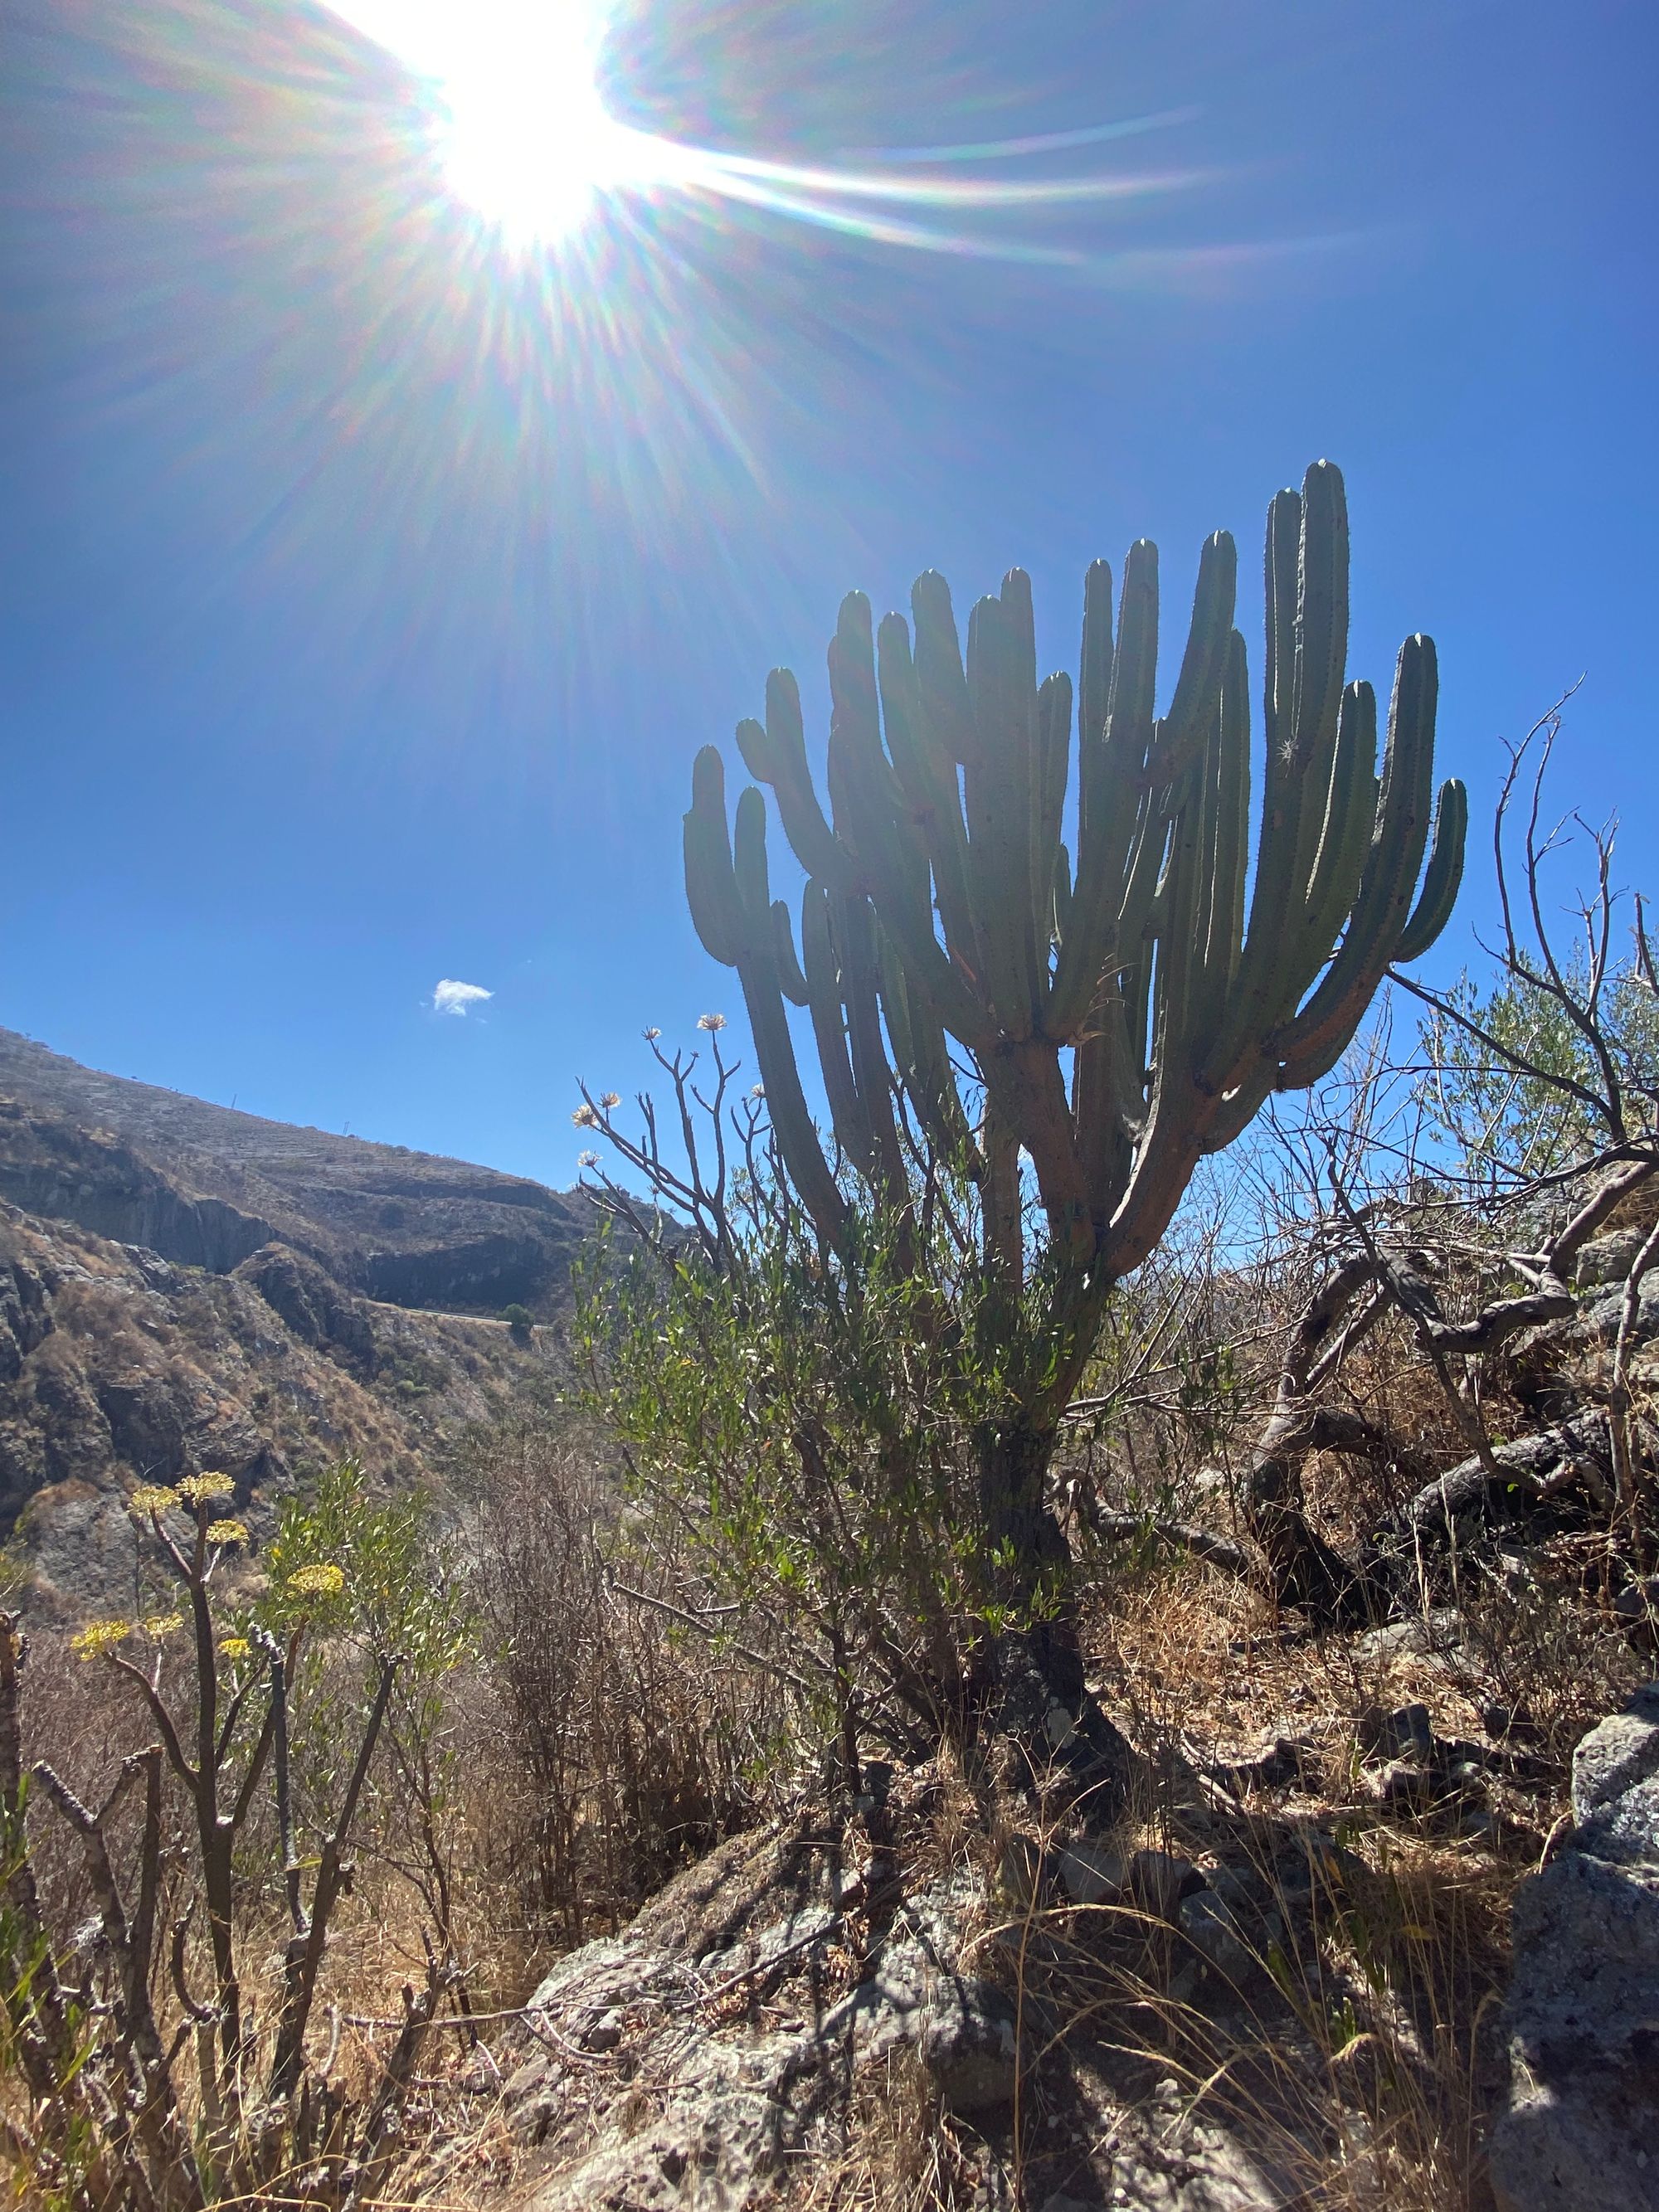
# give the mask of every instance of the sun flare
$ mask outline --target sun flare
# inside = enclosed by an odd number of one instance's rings
[[[602,0],[340,0],[336,11],[404,60],[432,85],[434,135],[450,190],[514,243],[555,243],[577,230],[603,198],[623,187],[643,187],[662,179],[665,143],[617,122],[606,110],[599,82],[606,9]]]
[[[696,196],[888,246],[1078,265],[1090,257],[1074,243],[1035,240],[993,228],[1000,217],[1060,213],[1086,204],[1133,204],[1202,181],[1201,172],[1054,173],[1048,157],[1191,120],[1186,110],[1041,136],[974,144],[891,149],[872,168],[781,161],[697,146],[619,122],[605,103],[604,50],[618,0],[333,0],[334,12],[398,59],[428,88],[428,114],[448,190],[514,248],[558,247],[578,234],[605,204],[628,194]],[[1035,173],[1006,174],[1009,163],[1038,164]]]

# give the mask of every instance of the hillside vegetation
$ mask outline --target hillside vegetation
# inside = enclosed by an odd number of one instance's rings
[[[59,1444],[77,1389],[108,1433],[100,1528],[122,1527],[123,1599],[78,1620],[24,1555],[0,1635],[0,1926],[8,2145],[21,2201],[88,2212],[286,2205],[1021,2212],[1558,2212],[1659,2205],[1652,2067],[1659,1933],[1659,987],[1641,905],[1620,907],[1611,829],[1546,825],[1554,715],[1510,755],[1496,809],[1499,939],[1486,970],[1440,988],[1415,971],[1456,898],[1468,807],[1455,782],[1433,799],[1434,647],[1406,641],[1387,717],[1346,672],[1346,523],[1340,476],[1322,462],[1269,510],[1266,732],[1257,805],[1231,540],[1211,538],[1170,710],[1156,718],[1157,557],[1090,570],[1079,678],[1036,681],[1029,580],[1013,571],[959,638],[942,580],[918,580],[910,627],[848,598],[830,652],[830,814],[812,782],[794,679],[779,671],[738,742],[809,876],[799,915],[770,896],[763,791],[727,809],[720,756],[698,757],[684,853],[693,920],[743,992],[750,1046],[716,1014],[654,1051],[657,1096],[583,1091],[585,1242],[556,1333],[516,1297],[493,1324],[372,1304],[358,1230],[384,1159],[263,1136],[258,1167],[167,1171],[148,1115],[103,1136],[36,1101],[10,1116],[15,1188],[58,1212],[14,1216],[14,1428]],[[259,1366],[342,1449],[313,1480],[265,1480],[235,1401],[209,1388]],[[115,1243],[100,1159],[158,1230],[221,1242],[188,1263]],[[398,1345],[447,1364],[432,1415],[397,1407]],[[487,1177],[420,1163],[437,1207],[511,1206]],[[828,1121],[810,1113],[787,1004],[816,1049]],[[165,1465],[134,1440],[164,1396],[177,1417]],[[235,1257],[221,1207],[281,1234]],[[176,1343],[195,1316],[223,1353],[191,1369]]]

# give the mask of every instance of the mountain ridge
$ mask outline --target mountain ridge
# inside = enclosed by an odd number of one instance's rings
[[[559,1387],[562,1376],[557,1330],[501,1318],[510,1305],[546,1325],[567,1307],[572,1264],[595,1222],[591,1200],[471,1164],[272,1121],[88,1068],[18,1033],[0,1030],[0,1528],[33,1604],[65,1616],[130,1609],[139,1601],[137,1553],[124,1499],[134,1486],[215,1468],[235,1480],[237,1510],[258,1545],[285,1494],[331,1461],[354,1454],[379,1487],[440,1485],[465,1433]]]
[[[477,1312],[515,1303],[550,1316],[563,1301],[571,1258],[593,1224],[586,1197],[454,1158],[261,1117],[168,1090],[93,1070],[21,1034],[0,1028],[0,1097],[23,1109],[0,1119],[0,1194],[27,1211],[155,1249],[164,1258],[224,1273],[266,1243],[281,1241],[315,1259],[346,1288],[390,1304]],[[123,1234],[122,1172],[131,1177],[131,1234]],[[170,1210],[148,1180],[157,1174],[173,1194]],[[64,1128],[79,1133],[75,1144],[52,1136]]]

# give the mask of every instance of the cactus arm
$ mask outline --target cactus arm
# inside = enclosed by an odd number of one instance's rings
[[[1194,999],[1190,1023],[1193,1073],[1196,1079],[1209,1038],[1212,1036],[1241,947],[1243,872],[1247,858],[1248,815],[1248,723],[1241,726],[1241,710],[1249,711],[1236,684],[1229,684],[1218,702],[1203,763],[1206,813],[1196,928]]]
[[[743,914],[745,951],[759,941],[769,951],[771,946],[771,906],[767,854],[765,801],[760,791],[751,784],[740,794],[736,810],[732,848],[734,884]]]
[[[1049,951],[1054,942],[1056,890],[1065,851],[1060,836],[1069,772],[1073,698],[1070,676],[1057,672],[1046,678],[1037,691],[1037,745],[1038,785],[1033,860],[1034,924],[1042,1000],[1048,998]]]
[[[1114,655],[1112,569],[1105,561],[1092,562],[1085,580],[1082,641],[1077,700],[1078,707],[1079,838],[1098,826],[1115,802],[1115,795],[1102,785],[1105,769],[1106,727]]]
[[[1468,817],[1467,792],[1460,779],[1449,779],[1442,787],[1437,800],[1430,859],[1417,904],[1393,953],[1395,963],[1414,961],[1433,945],[1448,921],[1462,881]]]
[[[737,742],[750,774],[773,789],[787,838],[805,872],[837,881],[848,878],[849,858],[840,850],[817,799],[807,761],[799,689],[792,672],[775,668],[767,678],[765,726],[750,719],[738,724]]]
[[[785,997],[798,1008],[810,1006],[810,993],[795,949],[789,909],[785,901],[778,900],[772,903],[773,950],[781,988]]]
[[[1290,877],[1304,912],[1309,911],[1334,772],[1347,628],[1346,578],[1348,546],[1346,504],[1340,472],[1325,463],[1309,470],[1303,486],[1296,564],[1296,608],[1291,659],[1289,752],[1298,800]],[[1288,1012],[1305,988],[1310,971],[1294,960],[1283,1010]]]
[[[1276,1040],[1282,1088],[1302,1087],[1329,1071],[1351,1040],[1403,933],[1427,837],[1437,681],[1433,643],[1421,635],[1406,641],[1398,659],[1374,836],[1349,926],[1335,957],[1307,1005],[1281,1028]]]
[[[1213,999],[1208,1019],[1218,1018],[1221,997],[1234,981],[1242,956],[1244,896],[1249,859],[1250,787],[1250,721],[1247,650],[1242,635],[1235,629],[1231,635],[1221,698],[1217,708],[1218,744],[1216,875],[1206,962]]]
[[[1056,1042],[1068,1042],[1088,1015],[1104,967],[1114,956],[1116,936],[1112,924],[1124,897],[1124,870],[1136,836],[1139,775],[1152,743],[1158,616],[1157,550],[1143,539],[1133,546],[1125,564],[1100,769],[1091,786],[1089,813],[1081,824],[1073,899],[1073,929],[1056,969],[1045,1020],[1046,1032]]]
[[[854,1078],[864,1122],[870,1133],[875,1171],[890,1201],[896,1202],[904,1190],[904,1161],[894,1115],[890,1075],[882,1042],[874,916],[867,899],[836,898],[831,905],[832,927],[839,954]]]
[[[1237,587],[1237,553],[1231,534],[1219,532],[1206,541],[1201,554],[1188,641],[1170,710],[1157,726],[1152,750],[1142,774],[1148,784],[1169,786],[1181,776],[1206,743],[1212,722],[1230,647]]]
[[[913,1004],[904,980],[902,964],[884,931],[877,928],[877,945],[882,1006],[894,1054],[907,1095],[931,1141],[943,1159],[964,1161],[970,1175],[983,1168],[970,1147],[968,1129],[951,1070],[943,1031],[920,1003]]]
[[[1209,781],[1201,771],[1208,762],[1191,766],[1182,780],[1186,788],[1176,810],[1171,847],[1161,894],[1165,914],[1159,933],[1156,985],[1159,1002],[1160,1060],[1165,1089],[1182,1092],[1191,1086],[1194,1014],[1200,993],[1204,939],[1200,915],[1206,848],[1214,831]]]
[[[969,889],[967,837],[963,818],[955,762],[931,729],[904,623],[899,616],[884,617],[878,632],[878,679],[888,748],[929,857],[939,909],[948,948],[961,954],[976,973],[978,951]]]
[[[735,965],[743,942],[744,918],[733,873],[725,802],[723,761],[716,748],[706,745],[697,753],[693,769],[693,804],[684,818],[684,857],[688,901],[696,933],[710,956],[722,965]]]
[[[1266,655],[1263,700],[1265,775],[1255,871],[1243,953],[1221,1024],[1207,1055],[1200,1079],[1214,1096],[1233,1088],[1241,1066],[1253,1058],[1257,1041],[1282,1017],[1289,992],[1284,927],[1287,916],[1299,912],[1304,886],[1296,881],[1295,866],[1304,792],[1294,753],[1294,648],[1302,525],[1302,501],[1298,494],[1287,489],[1276,495],[1269,507],[1265,547]]]
[[[1150,1003],[1152,958],[1154,906],[1169,837],[1169,819],[1153,794],[1145,794],[1115,940],[1118,960],[1117,987],[1124,1000],[1127,1018],[1127,1038],[1139,1092],[1143,1084],[1151,1028]]]
[[[972,1048],[988,1034],[988,1018],[934,934],[929,893],[930,865],[902,785],[882,747],[868,601],[859,592],[846,598],[829,658],[833,711],[829,755],[829,780],[838,842],[843,835],[858,868],[853,888],[868,893],[892,935],[917,986],[925,992],[945,1024]]]
[[[1327,460],[1310,466],[1302,485],[1292,690],[1295,740],[1301,758],[1310,763],[1334,741],[1344,681],[1349,623],[1348,580],[1350,548],[1346,494],[1340,471]]]
[[[1264,728],[1269,756],[1278,755],[1290,763],[1294,726],[1295,640],[1301,547],[1302,506],[1300,494],[1286,487],[1270,501],[1264,551],[1264,586],[1266,604],[1264,685]]]
[[[995,1036],[994,1022],[957,965],[954,964],[935,935],[927,894],[929,876],[926,854],[912,825],[890,817],[872,819],[866,831],[869,849],[861,880],[900,953],[912,983],[926,997],[938,1019],[970,1048],[977,1051]]]
[[[1154,1045],[1152,1093],[1126,1188],[1109,1223],[1103,1242],[1103,1265],[1114,1280],[1137,1267],[1155,1247],[1169,1224],[1202,1153],[1197,1123],[1170,1080],[1164,1037],[1160,1032]]]
[[[805,1099],[782,1000],[766,865],[764,801],[751,786],[738,802],[735,842],[727,844],[723,764],[714,748],[703,748],[694,768],[694,805],[684,819],[687,895],[699,936],[713,957],[738,971],[775,1133],[787,1166],[821,1235],[833,1243],[845,1234],[846,1207],[825,1161]]]
[[[1052,897],[1052,939],[1056,946],[1063,942],[1070,921],[1073,902],[1073,885],[1068,847],[1062,842],[1058,846],[1055,860]]]
[[[859,1173],[868,1182],[874,1171],[874,1139],[863,1110],[848,1054],[841,980],[830,924],[832,894],[816,878],[809,882],[803,895],[801,933],[805,973],[809,987],[808,1005],[833,1127],[838,1144]]]
[[[849,1224],[847,1206],[825,1158],[805,1098],[781,995],[764,961],[745,958],[738,969],[764,1086],[768,1110],[785,1167],[822,1237],[833,1247],[844,1248]]]
[[[1297,957],[1283,1004],[1285,1013],[1293,1011],[1328,959],[1355,901],[1361,882],[1379,794],[1376,770],[1376,700],[1368,684],[1351,685],[1342,699],[1321,840],[1306,896],[1299,932],[1291,927]]]
[[[1053,850],[1044,841],[1046,763],[1043,759],[1031,587],[1028,573],[1014,568],[1004,576],[1000,596],[1003,611],[1001,666],[1006,770],[1012,787],[1001,862],[1006,897],[1014,927],[1026,1019],[1025,1035],[1039,1030],[1048,988],[1048,910],[1052,895]],[[1069,744],[1069,682],[1066,742]]]
[[[848,842],[861,873],[869,870],[882,826],[903,807],[902,792],[882,746],[869,602],[862,592],[850,592],[843,599],[828,655],[832,706],[827,777],[836,832]]]
[[[977,602],[969,620],[968,679],[975,720],[973,756],[964,776],[973,897],[981,919],[987,995],[1001,1031],[1015,1039],[1030,1034],[1032,909],[1030,817],[1031,745],[1014,696],[1017,641],[1010,637],[1010,611],[1001,599],[986,598]]]
[[[924,741],[934,745],[954,787],[954,766],[966,764],[971,757],[973,738],[972,711],[948,585],[937,571],[928,571],[915,580],[912,592],[915,672],[923,719]]]

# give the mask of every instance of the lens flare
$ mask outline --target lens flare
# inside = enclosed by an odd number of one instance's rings
[[[1045,137],[933,149],[884,150],[877,167],[795,165],[699,147],[624,125],[607,110],[602,88],[603,53],[612,0],[338,0],[333,11],[430,83],[435,134],[450,190],[513,245],[556,246],[579,232],[605,204],[628,195],[682,195],[744,204],[797,221],[884,243],[1030,261],[1079,262],[1079,251],[969,228],[979,216],[1139,198],[1202,182],[1200,172],[984,178],[917,173],[921,167],[1005,162],[1106,142],[1190,119],[1189,109]]]

